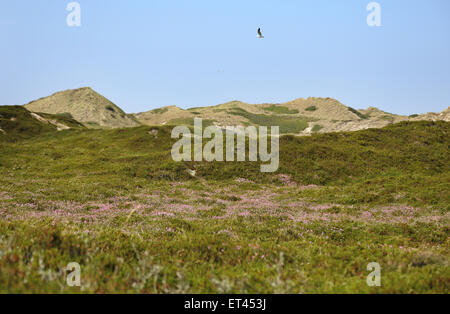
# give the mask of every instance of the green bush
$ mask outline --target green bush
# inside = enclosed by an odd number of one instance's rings
[[[109,105],[108,104],[105,108],[109,111],[114,112],[116,112],[113,106]]]
[[[323,126],[318,124],[317,124],[312,128],[312,132],[319,132],[322,128],[323,130]]]
[[[155,109],[151,111],[154,114],[162,114],[168,112],[168,108],[157,108],[159,109]]]
[[[241,108],[235,108],[228,112],[234,115],[241,116],[248,119],[252,124],[259,126],[280,126],[280,133],[284,134],[289,133],[298,133],[304,130],[308,127],[308,118],[296,116],[294,117],[289,117],[277,115],[272,115],[256,114],[248,112]]]
[[[179,125],[194,126],[194,118],[176,118],[178,119],[173,119],[168,122],[169,125]],[[202,126],[205,127],[211,126],[214,125],[215,120],[207,119],[202,119]]]
[[[279,114],[296,114],[300,112],[296,109],[290,109],[287,107],[279,105],[272,105],[268,107],[263,108],[265,109],[264,110]]]
[[[359,118],[364,119],[368,119],[368,116],[363,114],[355,109],[350,107],[348,107],[348,110],[353,113],[357,115]]]

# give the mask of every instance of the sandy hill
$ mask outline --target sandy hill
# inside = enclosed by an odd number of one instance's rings
[[[250,104],[238,101],[234,101],[210,107],[193,108],[185,110],[174,106],[157,109],[135,115],[136,119],[145,125],[186,124],[192,124],[194,116],[207,120],[208,124],[214,124],[218,126],[253,125],[280,125],[282,133],[305,135],[315,133],[322,133],[344,131],[353,131],[371,128],[379,128],[402,121],[439,120],[449,121],[450,110],[448,109],[441,113],[431,113],[419,115],[403,116],[388,113],[374,107],[370,107],[365,110],[356,110],[343,104],[333,98],[317,98],[311,97],[305,99],[301,98],[281,104]]]
[[[65,115],[73,118],[89,128],[113,128],[134,127],[141,124],[154,126],[161,125],[192,125],[195,117],[203,118],[205,125],[216,125],[220,127],[258,125],[269,126],[280,126],[280,130],[284,134],[309,135],[315,133],[321,133],[345,131],[354,131],[372,128],[379,128],[402,121],[439,120],[450,121],[450,107],[440,113],[432,113],[403,116],[392,114],[373,107],[363,110],[356,110],[341,103],[337,100],[330,98],[317,98],[313,97],[296,99],[285,103],[276,103],[250,104],[237,100],[213,106],[193,108],[185,110],[175,106],[168,106],[136,114],[128,114],[107,99],[90,88],[86,87],[78,89],[59,92],[52,95],[29,103],[25,107],[32,112]]]
[[[445,121],[450,122],[450,107],[449,107],[440,113],[428,113],[420,115],[414,115],[410,116],[410,119],[414,121],[426,120],[437,121],[441,120]]]
[[[135,120],[133,116],[127,115],[124,111],[107,99],[90,88],[87,87],[59,92],[52,95],[29,103],[24,106],[32,112],[38,112],[52,114],[64,114],[72,117],[86,126],[90,128],[110,128],[133,127],[138,126],[139,122]]]

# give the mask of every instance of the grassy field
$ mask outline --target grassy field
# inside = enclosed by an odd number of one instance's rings
[[[449,247],[450,173],[450,122],[405,122],[384,128],[349,133],[317,134],[310,137],[285,136],[280,139],[280,169],[274,174],[260,173],[259,163],[217,162],[174,163],[171,158],[170,127],[141,127],[129,129],[46,131],[35,137],[9,139],[7,135],[0,136],[0,292],[125,293],[448,293],[450,289]],[[81,287],[69,287],[66,283],[66,264],[77,261],[81,266]],[[367,264],[377,262],[381,267],[381,287],[370,287],[366,284]],[[191,177],[187,169],[196,169],[197,177]]]

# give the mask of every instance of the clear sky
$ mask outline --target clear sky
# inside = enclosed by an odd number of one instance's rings
[[[68,27],[66,23],[68,0],[0,0],[0,105],[23,104],[61,90],[90,86],[128,112],[140,112],[167,105],[177,105],[184,108],[213,105],[233,100],[239,100],[251,103],[282,102],[301,97],[332,97],[349,106],[360,108],[375,106],[392,113],[406,114],[440,111],[450,106],[450,0],[378,0],[382,9],[382,27],[369,27],[366,22],[368,0],[156,0],[79,0],[81,7],[81,27]],[[256,39],[257,27],[262,27],[265,40]]]

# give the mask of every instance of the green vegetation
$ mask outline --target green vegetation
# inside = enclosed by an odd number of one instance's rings
[[[367,115],[363,114],[355,109],[350,107],[348,107],[348,110],[353,113],[357,115],[359,118],[364,119],[368,119],[369,117]]]
[[[176,118],[178,119],[173,119],[168,122],[169,125],[179,125],[194,126],[194,118]],[[213,126],[216,121],[214,120],[206,119],[202,119],[202,126],[204,127]]]
[[[419,116],[418,114],[413,114],[408,117],[410,118],[415,118]]]
[[[73,114],[66,112],[68,113],[54,114],[54,116],[62,118],[74,119],[72,115]]]
[[[0,130],[0,141],[16,141],[20,139],[29,138],[47,132],[54,132],[57,128],[56,126],[50,123],[41,121],[36,118],[27,110],[22,106],[0,106]],[[39,116],[55,123],[59,123],[74,128],[85,128],[80,123],[70,118],[63,115],[55,115],[39,113]]]
[[[92,121],[89,121],[84,123],[88,128],[99,129],[101,128],[100,124],[96,122]]]
[[[279,105],[272,105],[268,107],[264,107],[264,110],[272,112],[278,114],[296,114],[300,112],[296,109],[290,109],[287,107]]]
[[[168,108],[157,108],[159,109],[155,109],[151,111],[152,113],[157,114],[163,114],[167,112],[168,112]]]
[[[174,140],[170,138],[171,127],[140,127],[129,129],[100,130],[74,129],[57,132],[33,126],[24,112],[23,130],[28,136],[15,142],[0,141],[0,292],[129,293],[351,293],[449,293],[449,256],[450,122],[405,122],[380,129],[373,129],[350,133],[317,134],[307,137],[283,136],[280,141],[280,170],[272,175],[259,172],[259,163],[219,162],[197,162],[175,163],[169,155]],[[82,289],[67,287],[64,267],[71,262],[80,262]],[[367,265],[370,261],[381,264],[382,287],[367,287]],[[1,110],[1,128],[7,125],[8,114]],[[186,169],[196,169],[196,177],[191,177]],[[10,128],[5,137],[14,135]]]
[[[6,133],[0,132],[0,139],[9,140],[13,141],[21,138],[25,138],[30,137],[36,134],[53,131],[55,130],[55,128],[47,124],[42,123],[33,117],[30,112],[21,106],[0,106],[0,128]]]
[[[389,115],[384,115],[380,117],[381,120],[390,121],[388,122],[392,123],[396,120],[395,119],[393,116]]]
[[[280,133],[284,134],[291,133],[298,133],[302,131],[308,127],[308,118],[299,116],[291,117],[276,115],[272,115],[268,116],[263,114],[256,114],[248,112],[241,108],[234,108],[228,112],[231,114],[241,116],[249,120],[253,124],[259,126],[280,126]]]
[[[109,105],[105,106],[105,109],[112,112],[115,112],[115,110],[113,106],[112,105]]]
[[[317,124],[313,126],[312,131],[313,132],[319,132],[322,128],[323,130],[323,126],[321,125]]]
[[[63,124],[71,128],[78,128],[85,129],[84,125],[73,119],[73,118],[70,113],[56,114],[38,113],[38,115],[50,121],[55,121],[55,122]]]
[[[307,108],[306,107],[305,111],[309,111],[312,112],[317,110],[317,107],[315,106],[311,106]]]

